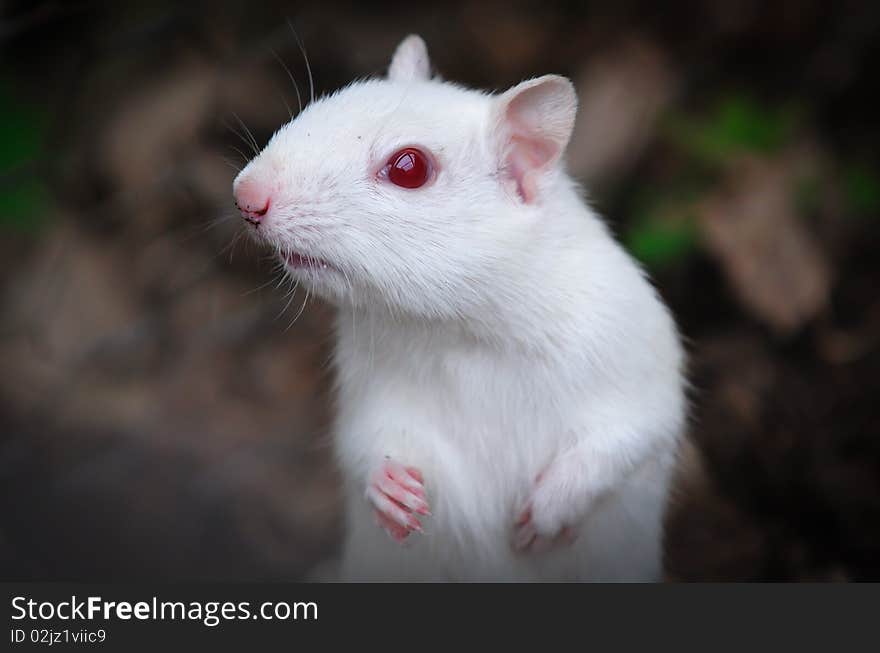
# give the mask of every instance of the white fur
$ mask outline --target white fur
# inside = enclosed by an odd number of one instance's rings
[[[389,80],[398,81],[427,80],[430,76],[430,64],[426,45],[419,35],[410,35],[401,42],[397,47],[389,67],[388,76]]]
[[[518,194],[503,106],[517,91],[493,96],[402,72],[399,78],[361,81],[309,105],[295,120],[281,128],[235,182],[252,175],[271,187],[272,209],[255,233],[282,253],[292,250],[325,260],[331,268],[289,271],[302,285],[339,305],[334,362],[339,396],[334,438],[346,486],[346,533],[341,570],[343,579],[524,580],[654,580],[661,574],[661,521],[672,462],[684,427],[683,355],[672,319],[649,282],[584,201],[558,159],[525,158],[534,187],[531,196]],[[401,547],[376,526],[364,494],[368,476],[387,457],[422,470],[433,516],[425,520],[425,535],[412,534]],[[559,77],[548,77],[547,93],[530,93],[540,101],[517,110],[530,121],[546,112],[534,137],[552,136],[565,148],[576,109]],[[437,163],[436,177],[422,189],[400,189],[382,177],[381,170],[391,153],[407,145],[429,150]],[[564,525],[575,525],[580,536],[573,545],[539,555],[515,554],[511,546],[515,518],[529,500],[537,531],[552,536]],[[397,59],[421,54],[421,47],[399,47],[391,70],[417,72],[422,65]]]

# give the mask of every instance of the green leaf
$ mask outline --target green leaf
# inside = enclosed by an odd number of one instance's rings
[[[694,221],[688,218],[670,219],[654,216],[639,220],[626,234],[625,243],[630,252],[648,267],[661,268],[683,260],[695,250],[697,243],[697,234]]]
[[[673,142],[687,154],[707,164],[718,165],[738,154],[745,152],[768,153],[780,150],[790,139],[797,121],[798,112],[794,106],[766,108],[749,96],[740,94],[729,96],[720,100],[711,111],[702,116],[680,116],[671,120],[669,132]]]
[[[37,179],[26,179],[22,183],[0,189],[0,225],[21,230],[32,230],[42,226],[50,212],[49,192],[45,184]]]
[[[28,230],[36,228],[43,224],[50,210],[50,195],[46,183],[31,174],[21,174],[44,153],[46,116],[40,111],[29,109],[15,100],[15,94],[7,90],[11,85],[8,79],[0,79],[0,226]]]
[[[850,209],[859,214],[876,214],[880,209],[880,177],[875,169],[863,164],[852,164],[845,169],[843,175],[843,185],[846,198]]]

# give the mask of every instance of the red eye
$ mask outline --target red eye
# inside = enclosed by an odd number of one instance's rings
[[[423,186],[429,179],[431,172],[431,167],[428,159],[420,150],[413,148],[405,148],[392,155],[387,164],[388,178],[394,184],[402,187],[411,189]]]

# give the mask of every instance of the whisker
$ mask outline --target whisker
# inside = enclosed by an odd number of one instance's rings
[[[220,251],[219,255],[224,255],[228,249],[229,252],[229,262],[231,263],[233,259],[234,251],[237,244],[242,238],[245,233],[243,229],[237,232],[233,237],[229,244]]]
[[[289,116],[289,120],[293,120],[294,116],[292,110],[283,93],[279,91],[276,86],[276,92],[284,105],[287,111]]]
[[[249,148],[254,149],[254,144],[249,141],[244,135],[231,125],[224,119],[223,121],[223,125],[239,138]],[[245,156],[245,160],[249,160],[249,157]],[[241,151],[236,148],[235,149],[241,153]],[[258,154],[258,153],[255,149],[255,153]],[[242,157],[244,155],[242,152]]]
[[[298,103],[298,113],[302,112],[302,103],[300,91],[293,75],[288,67],[283,60],[274,49],[270,48],[270,51],[281,65],[287,74],[295,90]]]
[[[245,131],[251,141],[250,145],[253,149],[256,156],[260,155],[259,154],[259,147],[255,138],[250,130],[237,114],[234,111],[232,114],[241,126]]]
[[[288,279],[287,279],[286,275],[282,275],[282,276],[278,283],[276,284],[275,289],[276,290],[282,285],[285,280],[290,280]]]
[[[287,302],[278,315],[275,319],[280,319],[288,309],[294,299],[296,290],[298,286],[298,281],[289,292],[287,295],[289,298]]]
[[[283,284],[285,280],[292,282],[294,281],[290,276],[286,274],[286,269],[284,263],[279,261],[277,265],[280,270],[282,275],[275,287],[275,291]],[[276,260],[281,259],[285,259],[287,255],[280,246],[275,246],[275,253],[273,256]],[[295,291],[295,283],[293,289]]]
[[[288,17],[287,22],[293,34],[299,48],[304,58],[308,74],[310,87],[310,102],[314,102],[315,97],[314,94],[314,83],[309,60],[304,46],[290,19]]]
[[[276,278],[274,276],[266,282],[250,290],[243,292],[241,297],[248,296],[265,288],[271,284],[275,282]],[[282,274],[282,280],[283,278],[283,272]]]
[[[305,298],[301,307],[297,314],[290,323],[285,329],[285,332],[291,328],[296,322],[303,313],[310,297],[310,293],[308,288],[306,292]]]
[[[222,215],[218,217],[207,221],[203,224],[194,226],[189,233],[184,236],[181,242],[186,242],[195,237],[200,236],[215,228],[221,224],[231,220],[235,217],[231,215]]]
[[[221,157],[221,158],[224,162],[225,163],[235,171],[240,173],[242,169],[242,167],[236,164],[236,163],[224,156],[225,157]]]
[[[245,164],[246,164],[250,161],[250,157],[249,157],[236,146],[230,144],[230,147],[236,151],[243,159]]]

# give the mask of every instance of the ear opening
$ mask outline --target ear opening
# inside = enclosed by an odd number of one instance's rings
[[[413,34],[406,37],[397,47],[392,58],[388,73],[388,79],[394,81],[409,81],[428,80],[430,76],[430,62],[425,42],[420,36]]]
[[[559,161],[570,139],[573,128],[577,105],[577,97],[570,80],[560,76],[548,75],[523,82],[504,93],[496,101],[495,113],[496,135],[501,166],[515,184],[520,198],[527,203],[533,203],[537,196],[539,178]]]

